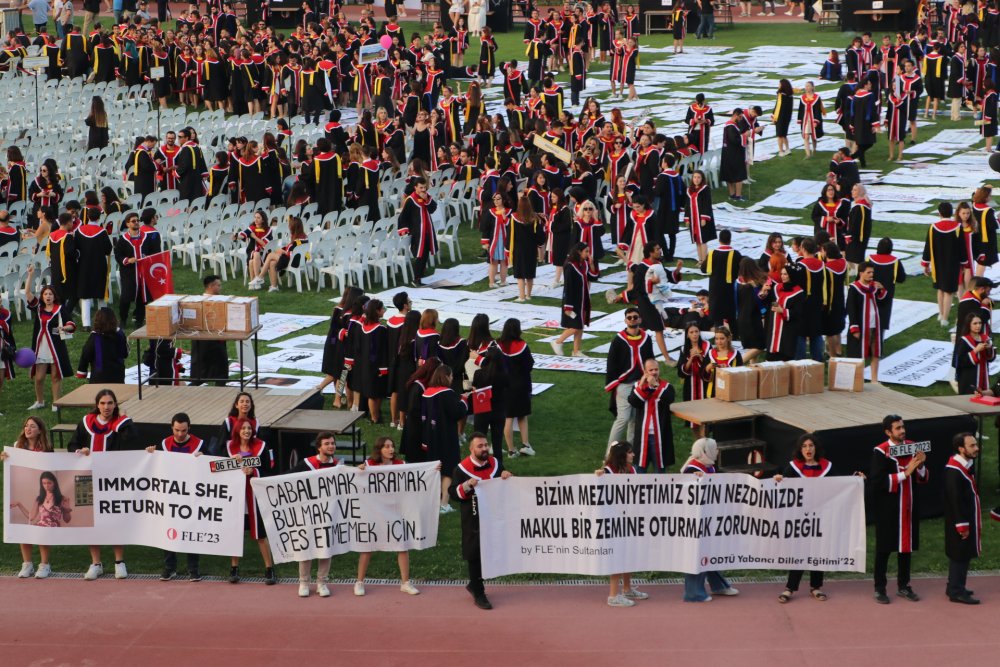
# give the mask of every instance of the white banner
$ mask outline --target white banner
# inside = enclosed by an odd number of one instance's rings
[[[211,473],[208,465],[218,457],[162,452],[150,453],[143,451],[111,452],[81,456],[74,453],[41,453],[6,447],[9,456],[4,465],[4,542],[54,545],[137,544],[183,553],[241,556],[243,550],[245,498],[245,476],[239,471]]]
[[[275,562],[282,563],[329,557],[352,551],[360,552],[421,550],[435,546],[438,530],[441,477],[435,462],[427,463],[368,467],[364,470],[345,466],[252,480],[254,496],[266,530]]]
[[[813,479],[760,480],[745,474],[716,474],[699,478],[692,475],[577,475],[558,477],[519,477],[481,482],[476,489],[479,505],[483,575],[488,578],[517,573],[553,573],[599,575],[638,571],[698,572],[725,569],[805,569],[864,572],[866,544],[862,478],[856,477]]]

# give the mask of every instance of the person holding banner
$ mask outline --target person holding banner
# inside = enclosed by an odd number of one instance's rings
[[[295,473],[334,468],[344,463],[334,456],[336,449],[336,438],[334,432],[324,431],[317,434],[314,444],[317,451],[316,455],[302,459],[290,472]],[[317,559],[316,593],[321,597],[329,597],[331,593],[327,584],[331,561],[331,557]],[[298,563],[299,569],[299,584],[298,593],[299,597],[309,597],[310,591],[309,585],[312,561],[307,559]]]
[[[256,436],[256,425],[248,419],[240,419],[235,423],[235,436],[228,441],[226,454],[233,458],[260,457],[261,467],[246,467],[241,469],[246,476],[245,493],[246,502],[245,511],[245,529],[249,531],[252,538],[256,540],[265,565],[264,581],[267,586],[277,584],[270,548],[263,524],[254,500],[252,488],[250,483],[251,477],[261,477],[274,468],[274,453],[265,442]],[[232,556],[229,582],[234,584],[240,581],[240,557]]]
[[[912,446],[916,444],[906,439],[906,430],[902,417],[893,414],[883,418],[883,427],[888,439],[874,448],[870,470],[869,480],[875,525],[874,598],[878,604],[889,604],[890,600],[886,593],[888,560],[891,552],[897,552],[898,570],[897,574],[898,596],[913,602],[921,600],[910,585],[910,571],[912,554],[919,546],[919,527],[914,483],[925,484],[929,479],[925,452]]]
[[[21,433],[13,444],[14,448],[38,452],[53,452],[53,447],[49,440],[45,423],[39,417],[29,416],[24,422]],[[43,510],[47,505],[49,515],[53,514],[56,508],[62,508],[62,522],[69,522],[71,508],[67,506],[68,498],[59,499],[57,480],[51,490],[46,488],[45,475],[50,473],[42,473],[39,494],[34,514],[36,521],[27,515],[28,522],[37,525],[44,525],[39,522]],[[33,561],[31,544],[19,544],[22,557],[22,565],[18,578],[27,578],[33,576],[39,579],[47,578],[51,573],[50,557],[51,549],[48,545],[39,545],[40,563],[36,571]],[[5,452],[0,452],[0,461],[6,460],[9,455]],[[19,508],[24,512],[24,507]]]
[[[466,588],[474,598],[474,603],[479,609],[492,610],[492,605],[485,592],[482,570],[479,533],[479,511],[475,488],[478,483],[483,480],[499,478],[505,480],[511,478],[511,473],[503,469],[502,463],[495,458],[489,455],[489,445],[486,436],[478,431],[470,435],[469,456],[462,460],[454,470],[448,492],[453,499],[460,503],[462,534],[462,555],[467,562],[470,581]]]
[[[121,413],[115,393],[109,389],[102,389],[95,396],[95,408],[80,421],[67,449],[83,456],[111,451],[119,451],[129,449],[128,445],[135,435],[135,427],[130,418]],[[84,576],[84,580],[94,580],[103,575],[103,566],[101,559],[100,546],[92,545],[89,547],[92,563]],[[124,547],[116,544],[113,548],[115,559],[115,579],[125,579],[128,575],[124,559]]]
[[[603,467],[595,471],[596,476],[607,474],[636,474],[638,469],[633,465],[635,454],[629,443],[625,441],[615,441],[609,448]],[[631,573],[622,573],[610,575],[610,588],[607,604],[612,607],[630,607],[636,605],[635,601],[648,599],[648,594],[631,586]]]
[[[158,447],[154,445],[146,447],[147,453],[154,453],[159,449],[160,451],[192,455],[196,457],[202,455],[203,440],[190,433],[190,417],[185,413],[181,412],[174,415],[171,420],[171,435],[163,439]],[[177,578],[177,553],[170,551],[164,551],[164,567],[160,577],[160,581],[169,581]],[[187,558],[189,581],[197,582],[202,580],[199,566],[200,556],[196,553],[188,553]]]
[[[684,598],[685,602],[710,602],[713,596],[706,594],[704,587],[707,580],[711,588],[712,594],[723,596],[735,596],[739,594],[738,588],[733,588],[722,572],[713,571],[696,574],[685,574]],[[716,472],[715,463],[718,456],[718,446],[716,440],[709,438],[700,438],[692,443],[691,456],[681,469],[681,474],[693,474],[699,477]]]
[[[252,425],[255,436],[258,428],[253,396],[247,392],[240,392],[236,397],[227,416],[221,425],[219,437],[223,447],[231,440],[238,437],[238,426],[241,421],[247,421]]]
[[[396,447],[391,437],[381,436],[375,439],[372,453],[363,464],[358,466],[359,470],[366,471],[369,467],[402,464],[405,462],[396,456]],[[421,592],[410,582],[409,569],[409,556],[408,551],[401,551],[397,553],[397,558],[401,582],[400,590],[409,595],[417,595]],[[359,557],[357,579],[354,585],[354,595],[359,596],[365,596],[364,582],[367,570],[371,560],[372,552],[360,552]],[[319,584],[316,588],[319,592]]]

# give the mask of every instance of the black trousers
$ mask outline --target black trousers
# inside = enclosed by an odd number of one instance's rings
[[[892,552],[876,552],[874,564],[874,586],[876,590],[886,591],[887,577],[888,562]],[[911,561],[912,557],[912,553],[897,553],[897,584],[900,589],[907,587],[910,583]]]
[[[127,320],[130,306],[134,303],[134,316],[136,325],[140,327],[145,320],[145,308],[147,299],[146,294],[138,295],[136,286],[127,280],[123,280],[119,304],[119,322],[123,325]]]
[[[946,592],[949,598],[965,595],[967,591],[966,587],[969,564],[969,560],[957,560],[949,559],[949,568]]]
[[[482,570],[480,553],[477,549],[473,557],[467,560],[470,583],[469,586],[473,593],[485,594],[484,582],[482,574]]]
[[[786,589],[793,592],[797,591],[805,571],[797,570],[789,572],[786,584]],[[810,571],[810,589],[817,589],[822,588],[824,580],[824,573],[821,571]]]
[[[425,255],[424,257],[415,257],[413,261],[414,275],[414,282],[419,285],[423,278],[426,268],[428,259]]]
[[[189,574],[198,573],[199,569],[200,555],[190,553],[186,555],[188,571]],[[174,552],[164,551],[164,565],[166,569],[177,571],[177,554]]]
[[[473,423],[475,431],[489,435],[494,457],[502,464],[505,450],[504,436],[505,418],[495,416],[494,412],[479,414],[474,415]]]

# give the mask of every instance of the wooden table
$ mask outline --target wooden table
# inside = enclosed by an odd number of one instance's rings
[[[710,425],[714,423],[751,419],[757,416],[757,412],[738,403],[724,401],[714,398],[700,400],[676,402],[671,405],[671,412],[679,418],[701,425]]]
[[[669,18],[673,12],[669,10],[655,10],[651,11],[643,11],[645,26],[645,34],[650,34],[655,31],[659,31],[663,32],[671,30],[669,26]],[[658,17],[659,15],[668,19],[664,23],[664,27],[652,27],[651,17]]]
[[[357,424],[363,416],[364,412],[300,409],[294,409],[281,418],[271,424],[271,429],[278,432],[278,452],[279,460],[283,461],[284,448],[282,437],[282,432],[303,432],[318,433],[324,431],[332,432],[336,435],[349,434],[351,439],[351,456],[357,463],[357,451],[362,449],[360,431]],[[365,459],[363,450],[360,458]]]
[[[239,374],[240,390],[246,388],[252,380],[255,389],[259,387],[257,367],[258,353],[258,333],[261,329],[262,325],[258,325],[246,333],[235,333],[225,332],[219,333],[198,331],[194,332],[177,332],[169,338],[174,341],[180,340],[197,341],[210,341],[237,342],[238,354],[241,369]],[[244,352],[242,342],[253,338],[254,370],[246,376],[242,370],[244,366]],[[149,335],[146,325],[135,330],[128,336],[129,340],[158,340],[165,337]],[[138,369],[138,398],[142,400],[142,347],[141,342],[135,346]],[[228,382],[230,378],[201,378],[191,376],[190,380],[202,382],[214,381],[223,382]]]
[[[236,387],[192,386],[151,386],[145,391],[146,398],[141,400],[136,396],[124,403],[123,408],[136,423],[159,423],[168,424],[172,414],[185,411],[189,416],[192,427],[211,427],[221,424],[240,390]],[[278,391],[273,393],[272,387],[245,390],[254,398],[258,428],[268,428],[316,393],[316,388],[295,394]]]
[[[946,406],[955,410],[966,413],[976,418],[978,425],[977,439],[982,448],[983,422],[985,417],[1000,415],[1000,406],[991,406],[971,401],[972,395],[953,395],[951,396],[935,396],[923,397],[921,400]],[[998,470],[1000,470],[1000,460],[998,460]],[[977,474],[980,466],[976,465]],[[1000,442],[997,447],[1000,449]]]
[[[120,404],[136,396],[138,390],[138,386],[127,384],[85,384],[78,387],[69,393],[53,401],[53,405],[57,408],[91,408],[95,406],[96,395],[100,390],[109,389],[113,391]]]

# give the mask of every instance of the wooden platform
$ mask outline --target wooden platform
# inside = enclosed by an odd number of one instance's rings
[[[145,389],[141,401],[136,397],[123,402],[122,407],[126,414],[136,423],[167,424],[174,413],[185,412],[189,415],[192,427],[207,426],[216,426],[222,423],[240,390],[234,387],[195,386],[171,387],[150,386]],[[253,398],[259,427],[268,429],[274,423],[301,405],[316,393],[316,389],[294,394],[274,388],[247,389]]]
[[[94,408],[97,391],[105,389],[111,389],[121,404],[137,395],[139,386],[132,384],[101,384],[86,384],[78,387],[72,391],[52,402],[58,408]]]
[[[917,398],[879,385],[865,384],[862,393],[825,391],[820,394],[815,394],[737,402],[727,402],[716,399],[673,403],[671,410],[677,417],[700,424],[712,424],[761,416],[766,416],[805,431],[818,431],[877,424],[888,414],[898,414],[905,420],[960,416],[964,414],[975,414],[978,408],[988,408],[979,404],[971,403],[964,397],[953,397],[965,400],[961,408],[955,400],[943,401]],[[989,408],[996,415],[1000,410]]]

